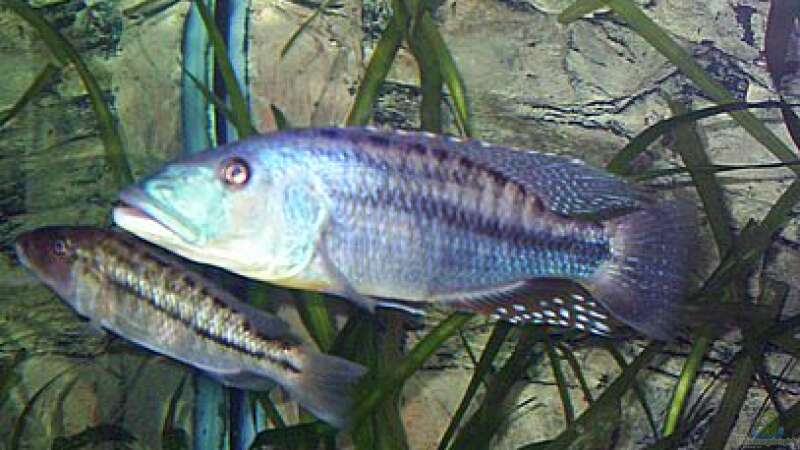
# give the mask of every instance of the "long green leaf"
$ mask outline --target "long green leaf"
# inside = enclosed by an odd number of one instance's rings
[[[37,390],[26,403],[19,416],[15,420],[11,430],[11,435],[9,443],[9,449],[14,450],[18,450],[20,447],[20,442],[25,429],[27,419],[38,400],[52,385],[73,368],[68,368],[63,370],[54,376]]]
[[[773,235],[779,231],[791,218],[793,209],[800,201],[800,180],[792,183],[772,206],[763,220],[757,224],[751,223],[742,231],[737,250],[727,255],[720,264],[700,291],[696,296],[713,294],[738,277],[771,245]]]
[[[568,448],[581,434],[582,430],[599,419],[601,414],[618,402],[621,398],[635,382],[637,374],[647,366],[650,362],[663,348],[663,343],[655,342],[649,345],[597,399],[592,405],[563,432],[546,446],[546,450],[562,450]],[[540,448],[537,444],[521,447],[521,450],[530,450]]]
[[[52,410],[51,425],[52,434],[60,436],[64,434],[64,410],[65,404],[69,395],[80,380],[78,377],[74,377],[63,385],[56,396],[55,402],[55,406]]]
[[[659,433],[658,427],[652,409],[647,401],[646,390],[638,380],[634,382],[633,387],[634,392],[647,418],[654,437],[658,437]],[[604,346],[611,356],[614,358],[620,369],[624,371],[628,366],[628,364],[621,353],[613,342],[607,342]]]
[[[575,413],[571,398],[569,391],[569,386],[565,377],[559,356],[551,339],[546,335],[544,335],[544,348],[550,362],[553,374],[562,404],[567,425],[571,424],[575,419]]]
[[[9,396],[11,389],[19,383],[22,379],[16,372],[16,368],[26,359],[27,355],[23,350],[15,353],[10,357],[8,362],[4,364],[0,368],[0,406],[2,406],[4,402]]]
[[[129,448],[126,444],[135,443],[136,439],[129,431],[122,427],[114,424],[101,424],[87,428],[80,432],[68,437],[59,437],[55,439],[50,450],[76,450],[87,447],[96,448],[101,444],[108,443],[114,443],[118,444],[113,448]]]
[[[5,5],[25,20],[35,28],[52,53],[62,65],[72,63],[79,75],[89,96],[94,112],[97,117],[106,154],[106,159],[113,173],[116,185],[122,187],[131,183],[133,179],[127,159],[125,155],[115,120],[104,98],[103,93],[97,81],[73,46],[32,8],[27,4],[18,0],[0,0],[0,4]]]
[[[294,45],[296,41],[313,21],[323,12],[327,9],[332,0],[323,0],[317,7],[312,14],[307,17],[295,31],[283,47],[280,53],[280,58],[284,58],[286,55]]]
[[[175,420],[178,401],[182,395],[185,384],[188,378],[188,374],[184,374],[173,393],[168,403],[164,418],[162,422],[161,436],[162,442],[162,450],[188,450],[188,436],[185,430],[178,428]]]
[[[347,125],[366,125],[372,113],[372,109],[377,99],[380,87],[388,74],[407,29],[410,18],[403,7],[395,11],[387,26],[373,51],[361,82],[358,87],[354,102],[346,121]]]
[[[321,294],[312,292],[299,292],[296,294],[299,298],[298,307],[298,312],[305,326],[316,343],[322,351],[329,351],[332,347],[336,337],[336,330],[334,326],[333,321],[328,311],[325,297]]]
[[[215,107],[222,112],[226,119],[233,120],[234,113],[225,103],[225,102],[214,94],[207,85],[206,85],[193,74],[187,71],[185,74],[193,83],[202,94],[206,101],[214,104]]]
[[[413,26],[408,34],[407,40],[418,65],[422,99],[420,110],[421,129],[440,134],[442,130],[442,94],[443,80],[436,54],[423,34],[421,26]],[[420,0],[402,0],[395,2],[395,10],[400,7],[405,8],[407,14],[413,18],[414,22],[418,23],[425,11],[420,7]]]
[[[663,432],[664,435],[669,435],[673,433],[677,427],[682,416],[686,401],[696,380],[703,358],[711,343],[712,339],[707,336],[699,336],[694,342],[690,353],[685,362],[680,374],[678,382],[675,387],[670,405],[667,410],[667,416],[664,423]]]
[[[743,170],[753,170],[772,169],[786,167],[792,165],[800,165],[800,160],[796,160],[789,162],[782,162],[758,164],[713,164],[702,166],[694,166],[691,170],[686,167],[677,167],[666,169],[661,169],[646,171],[630,177],[633,181],[644,181],[666,176],[671,176],[690,173],[688,172],[711,174],[723,173],[727,172]]]
[[[225,87],[230,106],[231,115],[229,118],[236,129],[240,139],[258,133],[252,124],[247,104],[232,66],[227,56],[226,46],[222,34],[216,25],[211,13],[203,1],[193,0],[193,3],[200,15],[204,24],[214,51],[214,55]]]
[[[568,24],[577,20],[590,13],[607,5],[608,0],[577,0],[561,12],[558,17],[558,22],[562,24]]]
[[[738,102],[712,106],[686,112],[660,121],[639,133],[619,152],[613,157],[606,167],[609,171],[622,175],[628,175],[632,173],[631,162],[648,148],[647,147],[664,135],[672,131],[681,125],[694,123],[700,120],[721,114],[750,109],[766,109],[795,107],[799,105],[789,104],[782,101],[764,101],[762,102]]]
[[[495,360],[502,345],[511,330],[511,325],[505,322],[497,322],[495,325],[478,362],[460,403],[451,420],[438,446],[438,450],[443,450],[447,449],[464,416],[481,384],[490,374],[494,360]]]
[[[693,60],[690,54],[671,39],[668,34],[642,12],[640,8],[630,0],[608,0],[608,4],[614,12],[624,19],[635,31],[686,75],[715,102],[722,104],[736,102],[735,98],[721,85],[709,76],[703,68]],[[784,161],[794,159],[794,152],[749,111],[731,111],[730,116],[759,142],[780,160]],[[794,168],[795,172],[800,174],[800,168]]]
[[[471,314],[456,312],[440,322],[431,330],[415,346],[402,360],[393,367],[393,371],[382,378],[373,386],[365,388],[366,395],[360,401],[356,407],[353,421],[354,427],[363,421],[372,411],[375,406],[387,395],[399,386],[419,368],[445,341],[451,337],[474,316]]]
[[[333,353],[352,359],[368,367],[369,371],[361,381],[361,386],[355,389],[357,404],[368,393],[374,391],[376,385],[386,378],[383,374],[392,374],[400,357],[400,335],[402,331],[402,312],[385,310],[375,315],[360,311],[349,319],[334,345]],[[387,383],[385,394],[375,402],[368,416],[352,421],[351,436],[357,450],[390,450],[407,448],[406,438],[398,408],[400,391],[404,381],[403,379],[393,384]]]
[[[269,392],[258,392],[257,395],[257,400],[264,410],[266,416],[273,424],[275,428],[283,428],[287,426],[283,418],[274,403],[269,397]]]
[[[732,371],[732,378],[728,383],[721,402],[704,439],[702,449],[707,450],[723,449],[730,438],[730,434],[740,413],[753,379],[756,369],[763,357],[763,341],[750,344],[737,354]],[[767,304],[784,305],[790,289],[787,284],[767,279],[761,293],[759,304]],[[756,334],[769,327],[768,323],[754,324]],[[775,311],[780,311],[782,307],[777,307]]]
[[[526,371],[535,355],[534,351],[536,344],[544,338],[545,334],[538,327],[526,327],[522,330],[514,351],[497,374],[488,384],[485,397],[476,411],[455,437],[450,448],[454,450],[480,450],[488,448],[493,437],[507,416],[506,412],[502,406],[505,402],[512,387]]]
[[[454,106],[456,119],[462,134],[469,137],[473,135],[473,131],[471,121],[471,115],[469,111],[466,87],[452,55],[442,37],[440,32],[429,13],[425,12],[422,16],[419,26],[429,46],[435,53],[439,65],[439,69],[450,94]]]
[[[707,165],[711,163],[703,147],[702,141],[693,124],[682,124],[675,131],[675,147],[679,152],[690,173],[702,201],[720,254],[726,254],[733,249],[733,235],[729,226],[730,214],[725,204],[722,190],[713,174],[693,171],[693,167]],[[702,360],[712,341],[708,334],[708,330],[703,330],[694,343],[689,356],[685,362],[673,394],[672,401],[668,408],[663,430],[663,435],[670,435],[675,431],[681,418],[688,397],[695,382]],[[670,107],[675,115],[686,114],[685,106],[669,100]]]
[[[591,404],[594,400],[588,383],[579,362],[571,348],[562,342],[557,343],[557,348],[559,349],[569,365],[571,370],[578,381],[584,397],[587,403]]]
[[[19,99],[7,112],[0,116],[0,128],[2,128],[5,124],[19,113],[47,84],[60,69],[53,64],[49,63],[44,67]]]

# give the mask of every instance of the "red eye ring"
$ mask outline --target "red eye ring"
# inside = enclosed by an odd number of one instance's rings
[[[223,162],[221,170],[221,175],[223,182],[230,186],[243,186],[249,181],[251,172],[250,173],[250,168],[247,162],[241,158],[237,157],[233,157]]]

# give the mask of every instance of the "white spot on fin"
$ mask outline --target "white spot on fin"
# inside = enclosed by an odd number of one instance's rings
[[[590,316],[591,316],[598,319],[605,320],[607,319],[607,316],[596,311],[592,310],[591,310],[588,312]]]

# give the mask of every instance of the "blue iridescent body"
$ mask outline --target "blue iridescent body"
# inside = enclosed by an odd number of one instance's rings
[[[686,286],[689,239],[693,225],[688,209],[674,202],[657,202],[635,186],[577,160],[556,155],[510,149],[481,142],[428,134],[358,128],[326,128],[288,131],[251,138],[171,164],[137,186],[124,190],[121,197],[129,206],[116,209],[114,218],[121,227],[189,258],[280,285],[336,293],[368,307],[397,304],[384,299],[437,303],[488,314],[516,323],[530,322],[577,328],[604,335],[616,319],[655,337],[668,338],[674,321],[674,308]]]

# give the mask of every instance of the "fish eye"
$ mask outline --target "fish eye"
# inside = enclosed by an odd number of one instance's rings
[[[66,242],[62,239],[58,239],[53,242],[53,251],[56,255],[61,256],[62,256],[66,255],[67,251],[67,246]]]
[[[238,157],[234,157],[223,162],[221,173],[223,181],[228,185],[233,186],[242,186],[247,183],[250,177],[250,167],[246,161]]]

